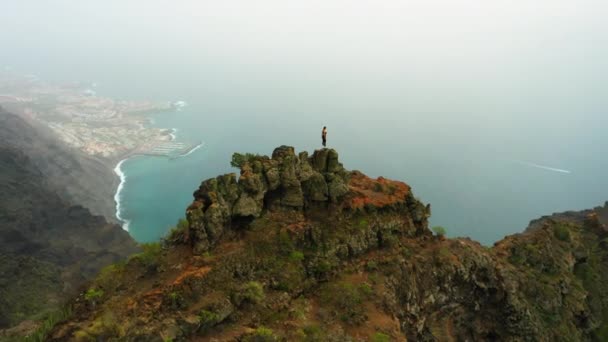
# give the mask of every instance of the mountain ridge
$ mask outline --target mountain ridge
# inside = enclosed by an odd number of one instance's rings
[[[17,127],[23,128],[20,132],[22,140],[36,139],[37,130],[24,124],[22,120],[9,114],[1,113],[0,124],[8,123],[13,126],[0,125],[0,222],[0,329],[10,328],[20,323],[40,319],[62,306],[67,299],[77,294],[83,284],[94,276],[104,266],[116,262],[137,251],[136,244],[124,230],[117,225],[107,222],[104,217],[93,214],[86,208],[66,199],[65,193],[58,191],[58,183],[51,179],[46,167],[37,159],[39,155],[13,142],[15,138],[4,135]],[[54,158],[71,158],[66,156],[47,155],[43,164],[51,163],[64,164]],[[5,334],[0,330],[0,339]]]
[[[240,177],[228,174],[205,180],[193,194],[194,200],[186,210],[186,217],[161,245],[150,246],[146,252],[99,275],[81,295],[73,300],[74,314],[50,333],[50,341],[101,339],[162,341],[173,340],[214,341],[367,341],[503,340],[508,341],[601,340],[608,337],[608,252],[607,205],[587,211],[556,214],[533,221],[525,232],[506,237],[489,248],[467,238],[447,239],[442,235],[433,235],[427,225],[431,209],[416,198],[407,184],[382,178],[372,179],[357,171],[347,171],[338,160],[338,153],[330,148],[296,154],[292,147],[280,146],[270,157],[235,153],[232,164],[240,168]]]

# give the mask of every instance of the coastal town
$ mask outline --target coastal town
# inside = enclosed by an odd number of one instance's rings
[[[175,142],[174,129],[151,127],[149,113],[168,113],[177,111],[186,105],[183,101],[156,103],[149,101],[139,101],[117,100],[97,95],[95,89],[96,85],[79,83],[53,84],[41,81],[35,76],[24,76],[13,73],[2,72],[0,76],[0,105],[28,119],[34,120],[47,126],[65,143],[90,155],[114,161],[138,154],[147,155],[162,155],[170,157],[187,154],[202,143]]]

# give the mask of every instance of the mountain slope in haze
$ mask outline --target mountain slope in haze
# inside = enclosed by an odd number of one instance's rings
[[[91,210],[92,214],[104,216],[109,221],[116,222],[114,196],[119,180],[112,170],[108,165],[109,161],[94,158],[67,146],[56,138],[54,134],[46,127],[35,121],[28,120],[8,112],[0,107],[0,144],[22,152],[29,156],[32,163],[44,174],[49,188],[56,192],[63,200],[69,203],[81,205]]]
[[[162,245],[149,245],[141,255],[102,271],[84,293],[73,300],[71,317],[55,327],[48,338],[55,341],[119,340],[136,341],[578,341],[607,340],[608,329],[608,205],[588,211],[557,214],[534,221],[524,233],[507,237],[489,248],[467,238],[447,239],[428,230],[430,207],[417,200],[407,184],[382,178],[372,179],[359,172],[344,170],[334,149],[320,149],[311,156],[304,152],[297,155],[291,147],[282,146],[274,150],[272,157],[234,154],[233,165],[240,166],[240,178],[232,173],[204,181],[194,193],[194,201],[186,210],[187,221],[182,221]]]
[[[77,292],[80,286],[104,266],[116,262],[137,251],[136,243],[119,225],[109,223],[101,216],[92,215],[88,209],[65,200],[56,189],[56,184],[49,180],[46,167],[41,169],[37,154],[30,155],[27,148],[24,152],[20,147],[2,140],[0,147],[0,329],[13,326],[24,320],[41,318],[48,312],[56,309]],[[4,123],[21,124],[20,119],[8,119],[4,116],[0,116],[2,135],[8,131]],[[35,139],[35,133],[28,131],[28,126],[21,126],[22,140]],[[46,163],[65,164],[54,159],[56,155],[48,155]]]

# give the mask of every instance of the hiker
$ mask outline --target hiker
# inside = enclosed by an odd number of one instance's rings
[[[327,132],[326,126],[324,126],[322,130],[322,145],[325,147],[326,146]]]

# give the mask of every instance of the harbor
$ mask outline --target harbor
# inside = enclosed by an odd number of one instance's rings
[[[157,142],[149,144],[146,144],[135,150],[131,155],[141,155],[165,157],[173,159],[188,155],[197,149],[204,147],[205,143],[201,141],[196,142],[192,143],[188,142],[164,141],[166,142]]]

